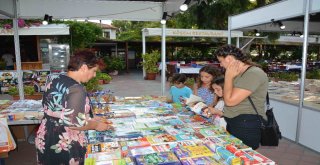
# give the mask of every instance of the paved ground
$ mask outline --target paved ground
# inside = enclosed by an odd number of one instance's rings
[[[257,150],[264,155],[275,161],[280,165],[320,165],[320,153],[313,151],[294,142],[284,138],[280,142],[279,147],[261,147]],[[109,89],[114,91],[115,95],[122,96],[130,96],[153,95],[161,95],[160,75],[156,78],[158,79],[154,81],[148,80],[143,80],[142,73],[140,72],[131,72],[129,73],[124,73],[121,75],[114,77],[110,84],[105,85],[105,89]],[[26,142],[19,142],[18,145],[19,146],[18,150],[10,152],[9,158],[6,159],[6,165],[29,165],[36,164],[36,158],[35,149],[34,145],[29,144]],[[168,91],[169,86],[167,82],[166,86]]]

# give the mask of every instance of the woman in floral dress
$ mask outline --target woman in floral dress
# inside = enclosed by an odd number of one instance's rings
[[[46,90],[43,95],[43,99],[42,103],[44,108],[44,116],[36,136],[36,144],[38,164],[50,165],[84,164],[84,158],[86,150],[85,146],[87,141],[84,130],[93,130],[104,131],[112,128],[106,123],[100,122],[94,118],[90,118],[90,111],[89,100],[85,88],[81,83],[88,82],[91,78],[95,77],[97,69],[98,69],[97,60],[93,52],[86,50],[78,52],[70,58],[67,75],[60,75],[47,83]]]

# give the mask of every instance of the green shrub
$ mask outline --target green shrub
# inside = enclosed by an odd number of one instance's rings
[[[97,71],[96,76],[98,79],[98,80],[111,81],[112,79],[112,77],[106,73],[98,72]]]
[[[93,91],[102,90],[102,88],[99,84],[99,80],[98,77],[95,77],[93,78],[86,83],[84,83],[84,87],[85,86],[87,91]]]
[[[272,77],[280,81],[297,81],[299,77],[300,76],[296,73],[292,72],[277,72],[273,73],[269,76]]]
[[[111,57],[106,57],[105,56],[104,61],[106,64],[107,65],[106,68],[110,71],[118,70],[119,71],[124,70],[126,66],[125,63],[125,62],[122,58],[118,57],[114,57],[110,58]]]
[[[308,71],[306,74],[306,78],[309,79],[320,79],[320,69],[313,69],[315,70]]]
[[[35,92],[35,90],[33,86],[24,86],[24,93],[27,95],[33,95]],[[10,88],[9,86],[8,93],[8,94],[13,95],[18,95],[19,93],[18,88],[15,86],[11,86]]]

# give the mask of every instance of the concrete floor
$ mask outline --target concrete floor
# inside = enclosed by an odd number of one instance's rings
[[[290,140],[283,138],[280,142],[279,147],[260,147],[257,151],[273,160],[280,165],[320,165],[320,153],[316,152],[294,142]],[[114,92],[115,95],[120,96],[130,96],[153,95],[161,95],[161,85],[160,76],[157,77],[157,80],[153,81],[149,80],[143,80],[142,73],[136,71],[132,71],[129,73],[124,73],[118,76],[115,76],[111,83],[104,86],[106,90],[107,88]],[[35,149],[34,145],[30,144],[26,142],[18,142],[18,150],[12,151],[10,152],[9,157],[5,159],[6,165],[27,165],[36,164],[36,156]],[[166,92],[169,88],[168,82],[166,85]]]

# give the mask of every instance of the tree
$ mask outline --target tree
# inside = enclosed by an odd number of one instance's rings
[[[102,31],[101,27],[94,23],[90,22],[86,22],[66,21],[55,21],[55,23],[63,23],[69,25],[71,38],[68,36],[61,37],[59,40],[60,43],[70,43],[70,46],[72,50],[78,49],[79,48],[83,48],[87,47],[91,44],[95,42],[98,38],[102,37]]]

